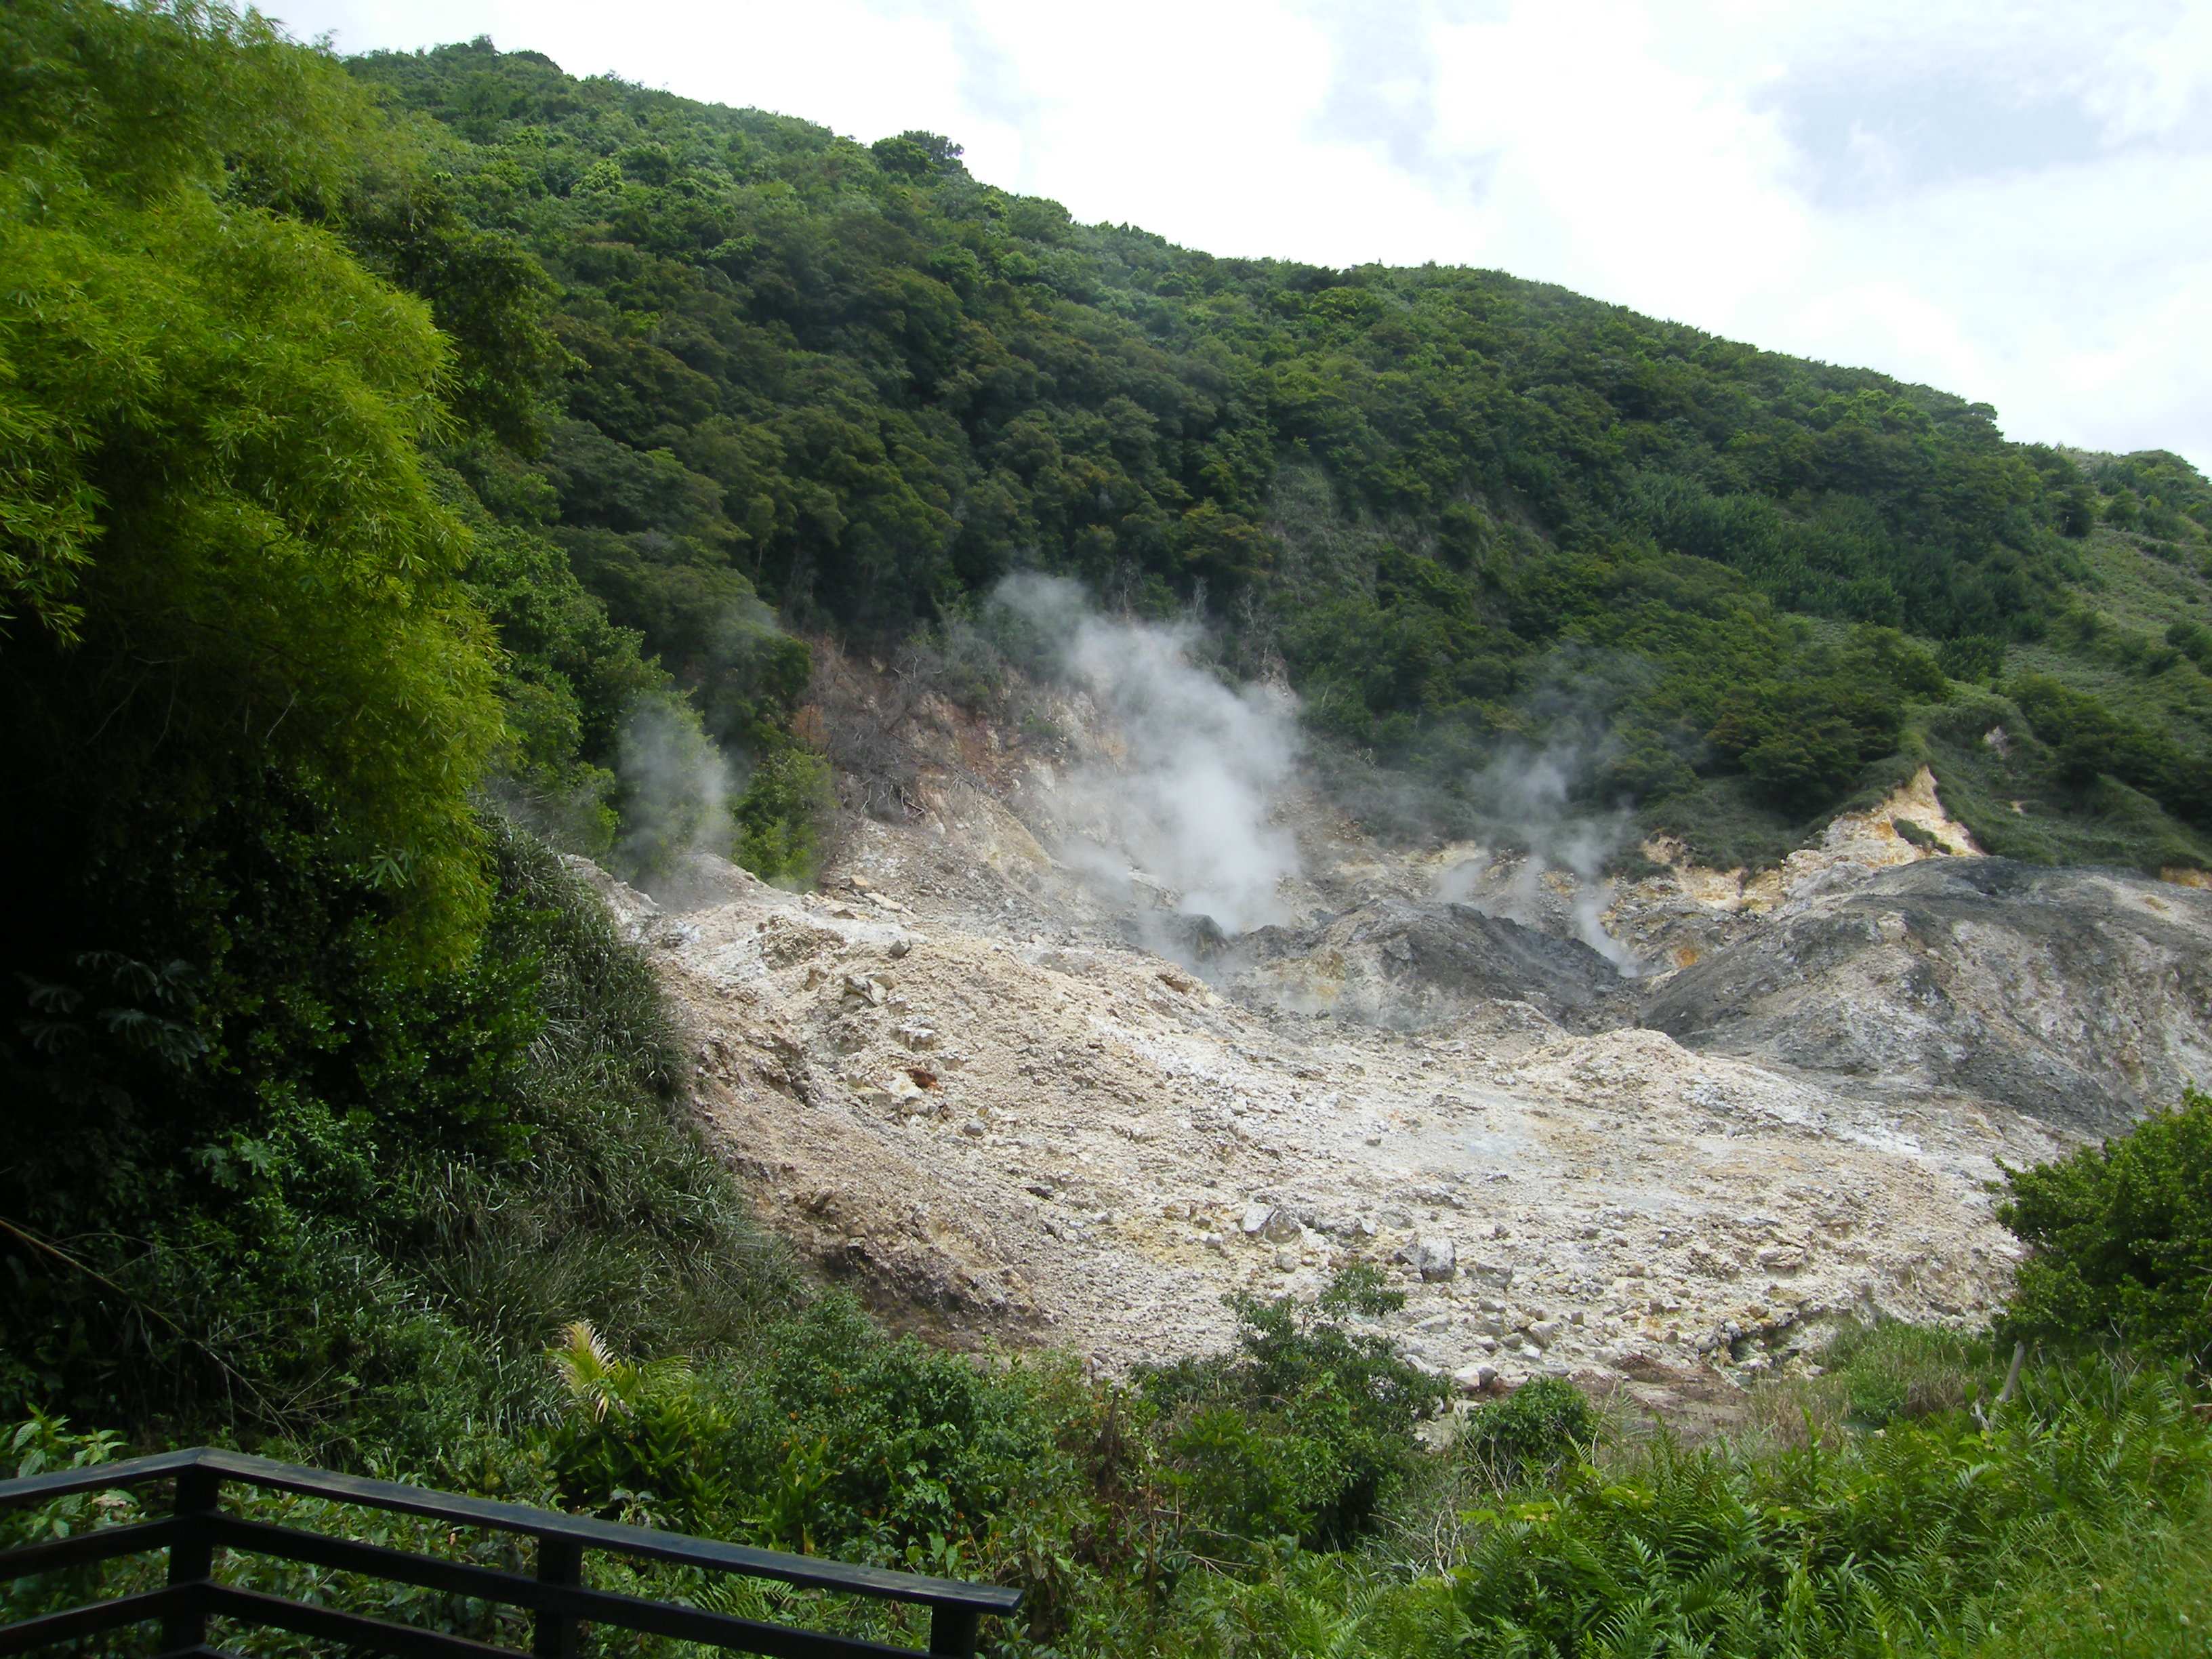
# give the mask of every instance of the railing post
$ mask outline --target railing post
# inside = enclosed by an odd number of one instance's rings
[[[213,1521],[217,1510],[221,1477],[212,1470],[196,1467],[182,1470],[177,1475],[173,1512],[183,1526],[169,1549],[168,1586],[208,1585],[211,1581],[214,1541]],[[169,1651],[198,1647],[205,1643],[207,1616],[204,1601],[196,1601],[188,1608],[164,1616],[162,1645]]]
[[[570,1614],[542,1608],[535,1613],[532,1659],[577,1659],[580,1651],[580,1620]],[[537,1578],[541,1584],[573,1588],[581,1585],[582,1544],[570,1540],[541,1536],[537,1551]]]
[[[972,1659],[978,1640],[981,1613],[974,1610],[939,1604],[933,1612],[928,1653],[933,1656],[956,1656],[957,1659]]]

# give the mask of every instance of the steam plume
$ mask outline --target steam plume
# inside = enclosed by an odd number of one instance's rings
[[[1506,885],[1483,890],[1486,860],[1471,859],[1454,866],[1438,882],[1438,895],[1527,925],[1541,927],[1545,877],[1556,867],[1574,877],[1573,892],[1565,906],[1575,935],[1632,977],[1642,970],[1633,953],[1606,931],[1601,919],[1612,887],[1601,877],[1606,860],[1629,838],[1634,820],[1626,809],[1595,812],[1578,811],[1571,805],[1572,789],[1589,757],[1579,748],[1555,744],[1536,752],[1516,749],[1501,755],[1472,781],[1470,793],[1486,817],[1528,851]]]
[[[672,700],[653,699],[640,702],[622,733],[617,764],[624,794],[623,832],[616,849],[616,861],[625,877],[665,899],[662,889],[690,856],[703,853],[726,859],[732,850],[734,825],[728,805],[734,784],[730,763],[702,728],[690,706]]]
[[[1036,629],[1058,670],[1091,695],[1112,719],[1127,746],[1120,765],[1079,768],[1064,786],[1077,817],[1091,826],[1097,852],[1089,859],[1071,847],[1069,860],[1126,884],[1131,866],[1182,896],[1176,908],[1188,916],[1209,916],[1231,933],[1291,919],[1277,887],[1300,869],[1291,835],[1270,821],[1271,805],[1296,773],[1298,754],[1295,700],[1287,690],[1265,685],[1231,688],[1192,664],[1195,624],[1154,625],[1102,617],[1076,583],[1024,574],[1002,581],[994,599]]]

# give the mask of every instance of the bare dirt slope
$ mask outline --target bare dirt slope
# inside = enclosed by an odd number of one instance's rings
[[[1311,1291],[1347,1259],[1386,1263],[1412,1293],[1395,1325],[1411,1354],[1476,1388],[1549,1370],[1651,1378],[1698,1364],[1761,1367],[1823,1316],[1850,1310],[1974,1321],[2003,1292],[2012,1252],[1984,1188],[1997,1162],[2040,1159],[2169,1092],[2212,1051],[2203,995],[2212,895],[2114,874],[2026,874],[1974,856],[1925,778],[1760,878],[1682,866],[1610,896],[1455,850],[1386,855],[1307,800],[1280,809],[1307,852],[1290,926],[1232,940],[1194,926],[1145,881],[1079,880],[1051,849],[1063,835],[1054,766],[1012,757],[942,710],[902,824],[862,822],[824,891],[793,896],[709,860],[688,872],[684,908],[665,909],[584,866],[652,951],[690,1028],[698,1109],[780,1225],[819,1261],[957,1340],[1051,1342],[1112,1369],[1219,1346],[1231,1326],[1225,1293]],[[1630,978],[1571,936],[1607,897],[1607,927],[1657,974]],[[1447,869],[1463,903],[1431,898]]]

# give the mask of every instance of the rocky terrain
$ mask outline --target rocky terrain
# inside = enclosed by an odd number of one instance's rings
[[[2212,1073],[2207,975],[2212,893],[2113,872],[2034,871],[1978,856],[1926,775],[1761,876],[1696,869],[1662,843],[1644,848],[1662,872],[1614,892],[1464,847],[1391,855],[1306,799],[1277,804],[1304,857],[1283,890],[1294,920],[1229,939],[1141,873],[1102,885],[1060,858],[1055,768],[975,753],[976,731],[945,712],[906,823],[862,821],[820,892],[780,892],[719,860],[696,858],[657,903],[580,863],[657,961],[688,1022],[698,1110],[784,1232],[885,1306],[960,1342],[1057,1344],[1111,1370],[1220,1345],[1231,1328],[1226,1292],[1311,1292],[1351,1259],[1386,1264],[1411,1294],[1395,1325],[1409,1352],[1474,1391],[1553,1370],[1659,1386],[1716,1367],[1732,1376],[1784,1362],[1820,1321],[1847,1311],[1973,1322],[2003,1292],[2013,1251],[1984,1189],[1998,1164],[2045,1158]]]
[[[1754,935],[1673,975],[1645,1001],[1643,1021],[1705,1053],[1726,1053],[1848,1076],[1893,1093],[1902,1089],[1957,1091],[2073,1131],[2109,1134],[2212,1072],[2205,1015],[2212,1002],[2212,957],[2206,951],[2212,908],[2200,891],[2104,872],[2042,869],[1987,858],[1947,858],[1891,869],[1784,908]]]

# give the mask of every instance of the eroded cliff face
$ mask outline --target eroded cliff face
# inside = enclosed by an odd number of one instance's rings
[[[1922,1089],[1954,1091],[2083,1135],[2117,1133],[2149,1107],[2177,1099],[2184,1085],[2212,1076],[2206,1013],[2212,1002],[2212,894],[2111,872],[2041,869],[1987,858],[1954,858],[1881,870],[1778,909],[1753,934],[1670,976],[1646,1001],[1643,1021],[1694,1048],[1838,1076],[1893,1096]]]
[[[1094,846],[1077,867],[1054,765],[1008,750],[947,710],[922,711],[908,822],[861,822],[821,892],[781,893],[712,860],[696,862],[667,909],[585,867],[653,954],[689,1026],[696,1109],[779,1228],[884,1304],[958,1341],[1056,1344],[1111,1369],[1218,1346],[1230,1334],[1227,1291],[1311,1292],[1352,1258],[1388,1266],[1411,1294],[1393,1325],[1412,1355],[1479,1389],[1551,1370],[1664,1383],[1700,1370],[1762,1368],[1843,1311],[1974,1322],[2002,1297],[2014,1255],[1984,1186],[2007,1163],[2046,1158],[2206,1075],[2212,893],[2108,872],[2031,871],[1974,856],[1927,777],[1758,878],[1683,865],[1615,892],[1460,848],[1394,855],[1305,798],[1278,805],[1304,860],[1280,892],[1288,922],[1233,939],[1197,927],[1143,871],[1101,883]]]

